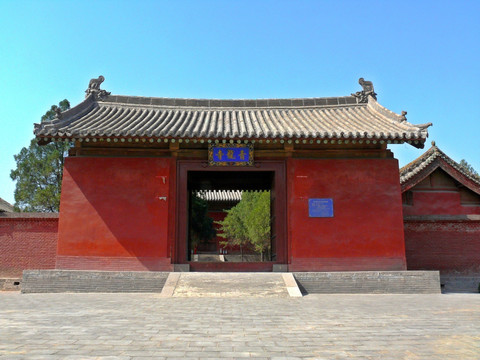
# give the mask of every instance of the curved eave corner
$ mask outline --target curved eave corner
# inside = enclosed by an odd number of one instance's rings
[[[54,141],[71,140],[71,138],[67,136],[59,136],[56,134],[50,134],[47,130],[54,129],[57,125],[61,124],[61,126],[66,126],[78,118],[89,112],[91,109],[97,105],[94,95],[90,94],[80,103],[74,107],[61,113],[60,118],[58,116],[52,120],[46,121],[39,123],[34,123],[34,134],[39,144],[42,145],[48,144],[49,142]]]
[[[375,98],[371,96],[368,96],[368,102],[367,106],[372,110],[384,117],[395,123],[399,126],[405,129],[405,135],[397,134],[400,139],[406,139],[400,143],[408,143],[413,146],[417,148],[423,149],[425,142],[428,137],[428,128],[433,125],[432,123],[418,124],[417,125],[409,123],[406,118],[406,112],[398,114],[386,108],[377,102]]]

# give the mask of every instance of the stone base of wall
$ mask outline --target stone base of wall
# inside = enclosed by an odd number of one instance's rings
[[[359,272],[295,272],[294,276],[301,290],[305,294],[349,293],[354,294],[363,293],[367,294],[386,293],[440,293],[440,279],[438,271],[363,271]]]
[[[162,290],[169,273],[167,272],[123,272],[101,271],[50,270],[26,270],[23,274],[21,293],[49,293],[72,292],[79,292],[86,293],[90,292],[111,293],[160,293]]]

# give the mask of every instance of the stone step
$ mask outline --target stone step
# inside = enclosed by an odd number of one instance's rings
[[[404,294],[437,293],[441,293],[439,271],[362,271],[360,272],[297,272],[293,273],[296,280],[303,294],[335,294],[344,293],[357,294],[361,293],[370,294],[380,293],[389,294]]]
[[[49,293],[74,292],[131,293],[152,292],[160,293],[162,290],[169,273],[167,272],[124,272],[102,271],[51,270],[25,270],[23,273],[23,280],[21,286],[21,293]]]
[[[167,297],[171,296],[176,297],[278,297],[302,296],[292,275],[293,274],[271,273],[210,273],[202,272],[200,273],[172,273],[167,281],[162,295]]]

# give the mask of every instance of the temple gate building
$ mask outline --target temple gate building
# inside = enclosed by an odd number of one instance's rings
[[[91,81],[84,101],[70,110],[57,114],[56,120],[35,124],[35,135],[41,144],[67,139],[74,144],[65,163],[60,209],[56,269],[169,271],[173,270],[268,271],[407,270],[398,162],[386,145],[404,143],[423,148],[429,124],[413,125],[407,121],[405,112],[398,115],[379,104],[371,82],[360,79],[361,91],[342,97],[294,99],[221,100],[154,98],[113,95],[100,88],[103,76]],[[267,258],[250,261],[197,261],[190,237],[193,199],[198,195],[249,192],[270,192],[270,244]],[[211,251],[219,253],[216,245]]]

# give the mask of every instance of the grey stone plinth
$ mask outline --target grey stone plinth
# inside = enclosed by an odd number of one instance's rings
[[[295,278],[304,294],[309,294],[348,293],[352,294],[365,293],[365,294],[380,293],[386,294],[391,293],[405,294],[428,293],[440,293],[440,280],[438,271],[363,271],[359,272],[300,272],[294,273]]]
[[[25,270],[23,274],[22,289],[22,293],[50,293],[73,292],[86,292],[121,293],[156,292],[160,293],[168,276],[169,272],[124,272],[102,271],[51,270]]]
[[[288,265],[286,264],[273,264],[272,271],[275,272],[288,272]]]
[[[174,272],[190,272],[190,265],[188,264],[174,264]]]

